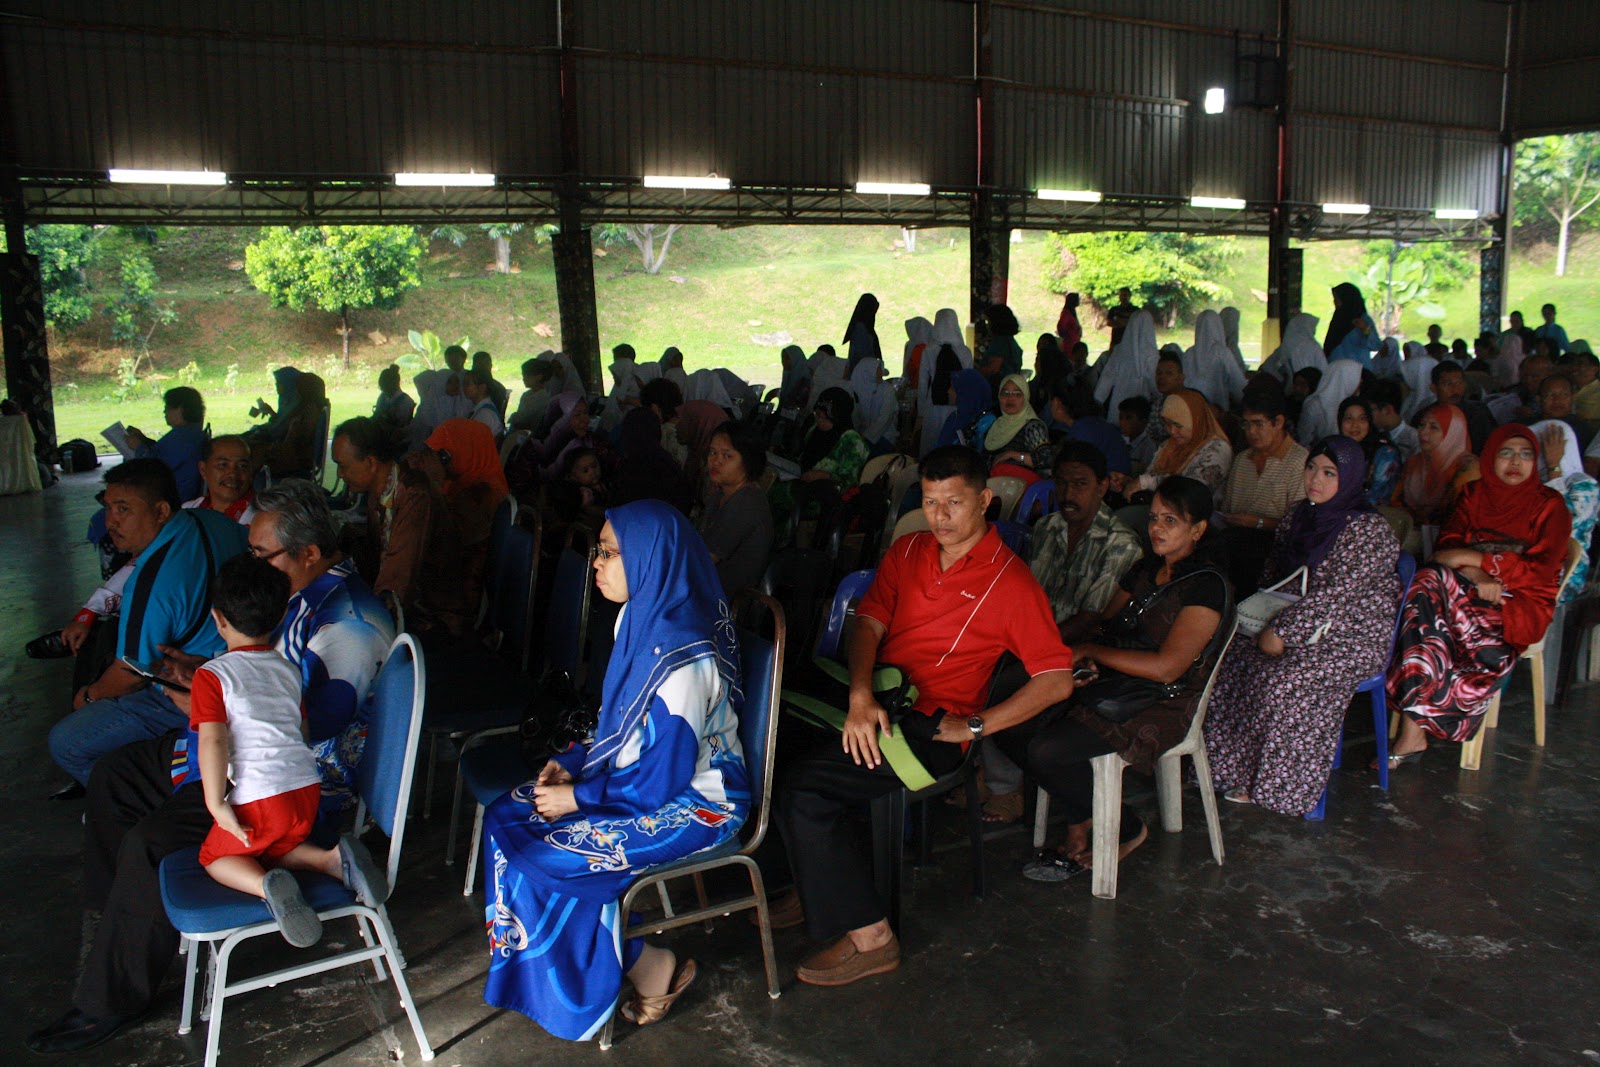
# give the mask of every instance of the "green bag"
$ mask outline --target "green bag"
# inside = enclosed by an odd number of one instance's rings
[[[874,670],[873,688],[879,702],[891,715],[892,725],[888,731],[880,731],[879,747],[884,757],[906,788],[913,793],[934,785],[935,780],[911,749],[895,719],[909,711],[917,696],[917,691],[898,667],[880,666]],[[848,713],[840,705],[848,706],[849,686],[848,668],[830,659],[817,659],[815,665],[841,688],[823,698],[786,689],[780,693],[780,706],[784,712],[814,726],[841,732]]]

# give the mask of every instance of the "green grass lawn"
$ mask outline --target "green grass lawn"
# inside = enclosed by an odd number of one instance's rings
[[[230,228],[172,228],[150,253],[161,279],[161,299],[175,302],[180,318],[152,339],[153,370],[123,402],[114,398],[116,365],[124,353],[110,346],[103,318],[51,340],[59,437],[99,440],[99,430],[118,419],[148,430],[161,428],[160,392],[188,379],[208,398],[208,418],[218,433],[249,427],[246,412],[258,394],[272,399],[270,369],[290,363],[326,378],[335,421],[371,411],[379,369],[409,352],[407,329],[431,329],[448,343],[464,336],[495,355],[497,376],[515,391],[520,361],[559,342],[551,251],[523,234],[513,240],[514,275],[485,270],[494,257],[489,241],[476,237],[459,249],[435,240],[424,265],[424,284],[393,311],[361,311],[353,316],[352,367],[344,369],[335,315],[270,307],[242,271],[243,250],[256,231]],[[915,255],[903,252],[895,227],[686,227],[677,234],[661,274],[645,275],[632,245],[600,247],[594,267],[602,345],[631,342],[644,361],[671,344],[684,350],[686,367],[725,366],[754,382],[777,384],[779,349],[791,339],[809,352],[822,342],[838,345],[859,292],[872,291],[879,297],[878,332],[892,374],[899,372],[904,320],[950,306],[965,314],[969,249],[965,230],[922,230]],[[1550,250],[1515,251],[1509,302],[1536,324],[1540,302],[1557,302],[1570,336],[1600,338],[1600,236],[1577,242],[1567,278],[1553,278]],[[1061,300],[1043,286],[1044,234],[1029,232],[1011,246],[1010,301],[1024,330],[1018,340],[1029,353],[1039,333],[1053,330]],[[1249,363],[1259,361],[1266,285],[1266,241],[1243,238],[1219,281],[1243,314],[1242,348]],[[1305,257],[1305,305],[1326,320],[1325,295],[1332,284],[1357,277],[1360,245],[1340,242],[1309,245]],[[1441,294],[1446,338],[1476,334],[1476,274],[1458,289]],[[104,293],[123,233],[111,231],[90,284]],[[1191,344],[1192,325],[1158,330],[1159,340]],[[1107,333],[1086,322],[1091,352],[1104,348]],[[1408,319],[1401,328],[1420,338],[1428,322]]]

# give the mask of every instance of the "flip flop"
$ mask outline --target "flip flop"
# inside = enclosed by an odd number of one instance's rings
[[[1422,749],[1403,754],[1391,753],[1387,756],[1388,768],[1391,772],[1401,767],[1419,761],[1426,749]],[[1375,757],[1368,766],[1373,770],[1378,770],[1378,761]]]

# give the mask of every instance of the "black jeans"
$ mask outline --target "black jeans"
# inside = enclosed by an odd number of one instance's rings
[[[104,912],[73,997],[74,1006],[90,1016],[132,1015],[149,1006],[177,949],[180,937],[168,920],[161,899],[158,870],[164,856],[202,842],[213,823],[198,782],[173,790],[170,772],[173,744],[183,734],[178,731],[123,747],[97,762],[88,782],[85,841],[86,905]]]
[[[819,940],[836,938],[848,931],[865,927],[885,918],[888,910],[877,894],[866,844],[857,840],[847,819],[851,809],[904,787],[887,762],[872,769],[855,764],[835,732],[815,731],[815,739],[801,754],[785,762],[774,807],[774,821],[782,837],[805,911],[808,934]],[[910,746],[931,775],[938,777],[957,768],[964,754],[957,744],[909,739]]]
[[[1059,804],[1069,823],[1075,825],[1091,820],[1093,816],[1093,771],[1089,760],[1116,751],[1115,747],[1088,727],[1067,716],[1068,704],[1062,703],[1019,725],[992,735],[992,741],[1009,757],[1026,771]],[[1126,842],[1136,836],[1143,824],[1137,815],[1123,805],[1120,838]]]

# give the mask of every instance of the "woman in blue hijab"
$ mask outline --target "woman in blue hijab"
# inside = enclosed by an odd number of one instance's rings
[[[935,447],[959,444],[975,447],[975,443],[988,427],[979,422],[991,405],[994,393],[981,373],[972,369],[964,369],[951,376],[950,384],[955,409],[946,420]]]
[[[621,1013],[641,1025],[658,1021],[695,976],[695,964],[637,939],[623,941],[626,918],[618,914],[618,900],[637,873],[724,844],[736,835],[750,808],[750,788],[737,732],[743,694],[739,686],[734,626],[712,561],[699,535],[682,515],[661,501],[643,500],[609,510],[594,565],[597,589],[609,600],[622,604],[594,739],[554,756],[537,777],[489,805],[484,816],[484,864],[492,879],[486,913],[492,955],[484,998],[492,1005],[521,1011],[557,1037],[586,1041],[608,1020],[626,974],[636,991]]]

